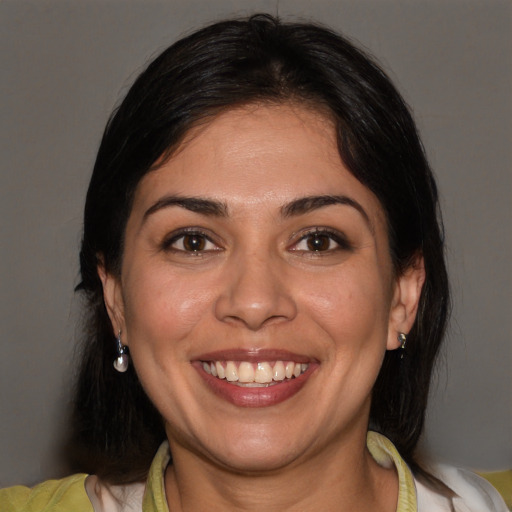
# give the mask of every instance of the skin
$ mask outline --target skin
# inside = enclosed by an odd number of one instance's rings
[[[127,227],[121,274],[112,276],[99,267],[105,299],[115,333],[120,329],[142,384],[164,419],[174,461],[165,474],[166,497],[172,512],[210,510],[395,511],[399,485],[394,470],[377,466],[365,446],[372,388],[386,350],[398,349],[397,333],[411,330],[425,274],[421,262],[397,277],[390,258],[385,214],[377,198],[348,172],[338,154],[333,124],[321,114],[292,105],[255,105],[225,112],[207,124],[192,130],[178,151],[158,169],[147,174],[138,185]],[[282,402],[264,407],[242,407],[215,394],[202,377],[195,362],[205,354],[230,349],[251,353],[266,349],[284,350],[316,362],[301,390]],[[347,204],[332,204],[284,214],[283,208],[300,198],[330,195],[348,197]],[[168,200],[177,196],[207,199],[221,204],[220,212],[193,211]],[[184,227],[199,233],[199,240],[182,235]],[[200,242],[201,251],[188,251],[193,240]],[[321,250],[311,250],[314,242],[320,241]]]

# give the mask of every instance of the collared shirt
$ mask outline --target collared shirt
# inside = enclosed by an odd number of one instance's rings
[[[165,494],[164,481],[165,470],[170,460],[169,444],[163,443],[153,460],[146,483],[113,486],[105,485],[95,475],[88,476],[84,474],[70,476],[61,480],[50,480],[31,489],[20,486],[0,490],[0,511],[6,512],[169,512]],[[374,432],[369,432],[367,438],[368,449],[378,464],[385,467],[395,467],[398,475],[399,483],[399,492],[396,512],[448,512],[452,510],[448,499],[432,491],[416,480],[392,443],[385,437]],[[458,512],[509,512],[499,495],[489,483],[471,472],[446,466],[436,466],[434,474],[450,487],[459,496],[453,499],[454,510]]]

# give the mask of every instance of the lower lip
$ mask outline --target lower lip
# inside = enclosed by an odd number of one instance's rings
[[[200,361],[193,365],[208,386],[216,395],[237,406],[242,407],[251,407],[253,408],[266,407],[278,404],[290,398],[299,392],[312,374],[316,366],[311,364],[306,371],[298,377],[287,380],[264,387],[244,387],[233,384],[224,379],[220,379],[208,374],[203,370]]]

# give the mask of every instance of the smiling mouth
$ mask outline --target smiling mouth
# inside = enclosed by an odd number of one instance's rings
[[[245,361],[201,361],[204,372],[220,380],[224,380],[234,385],[241,387],[268,387],[297,378],[308,370],[309,364],[305,363],[296,363],[292,361],[279,360],[270,362],[266,361],[256,363]]]

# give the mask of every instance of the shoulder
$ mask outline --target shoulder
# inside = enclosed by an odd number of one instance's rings
[[[94,475],[77,474],[60,480],[49,480],[31,488],[23,486],[16,486],[0,490],[0,512],[125,512],[140,511],[145,487],[143,483],[115,486],[111,486],[102,482]]]
[[[76,474],[60,480],[50,480],[42,483],[32,488],[21,486],[16,486],[0,490],[0,510],[3,512],[39,512],[43,511],[54,512],[93,512],[93,508],[85,490],[85,481],[88,475],[82,474]]]
[[[136,483],[121,485],[110,485],[101,481],[97,476],[94,475],[87,478],[85,486],[88,496],[96,512],[136,512],[142,510],[142,504],[145,491],[145,483]]]
[[[453,505],[456,512],[508,512],[508,509],[500,495],[489,482],[472,472],[467,470],[443,464],[439,464],[431,468],[431,472],[444,483],[453,490],[457,497],[453,499]],[[418,512],[443,512],[447,510],[447,499],[439,495],[416,480],[416,485],[418,501]]]

